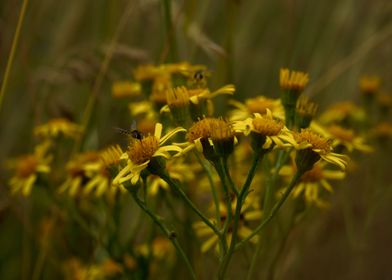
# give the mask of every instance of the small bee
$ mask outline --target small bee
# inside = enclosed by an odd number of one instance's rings
[[[210,72],[206,70],[202,69],[200,69],[191,73],[189,77],[188,83],[190,87],[195,88],[203,88],[207,86],[207,80],[210,75]]]
[[[204,72],[206,71],[202,70],[198,70],[193,74],[193,78],[195,82],[200,82],[205,79],[205,74]]]
[[[133,139],[142,140],[144,136],[143,133],[138,130],[137,129],[136,121],[134,119],[131,125],[131,129],[129,130],[130,129],[115,128],[117,131],[118,132],[124,135],[126,135]]]

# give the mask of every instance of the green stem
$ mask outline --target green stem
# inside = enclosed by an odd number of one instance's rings
[[[217,236],[221,236],[219,229],[199,210],[187,196],[183,191],[173,180],[168,174],[159,174],[160,177],[176,192],[177,192],[186,203],[203,221],[203,222],[211,228]]]
[[[247,237],[238,243],[235,249],[237,250],[240,248],[248,241],[260,232],[275,216],[280,209],[283,204],[286,200],[304,172],[297,170],[297,171],[294,175],[288,187],[284,193],[281,198],[274,206],[269,214],[253,232]]]
[[[225,238],[230,224],[232,220],[232,204],[231,197],[228,186],[227,185],[226,178],[222,162],[221,160],[214,162],[214,166],[221,180],[222,185],[224,193],[224,195],[227,211],[227,216],[221,232],[224,239],[224,252],[226,255],[227,247],[227,243]]]
[[[166,49],[167,47],[169,53],[168,62],[174,62],[177,58],[177,49],[175,35],[175,30],[173,25],[171,7],[171,0],[163,0],[164,16],[165,21],[166,37]]]
[[[225,174],[228,179],[230,186],[232,190],[236,195],[238,198],[239,192],[230,174],[228,166],[228,162],[227,158],[226,158],[222,160],[223,162],[223,167]]]
[[[29,0],[23,0],[23,1],[18,20],[15,33],[13,39],[11,48],[6,67],[4,74],[3,81],[1,86],[0,95],[0,110],[1,112],[2,104],[3,100],[7,86],[13,63],[21,31],[21,27],[22,27]]]
[[[211,190],[213,196],[213,200],[215,207],[215,212],[216,220],[219,221],[221,220],[220,212],[220,208],[218,196],[216,187],[213,179],[213,175],[209,165],[208,166],[208,162],[200,158],[199,154],[195,151],[194,153],[199,163],[203,168],[207,174],[207,178],[208,178],[210,184]]]
[[[172,243],[178,252],[185,263],[191,275],[192,279],[196,279],[196,276],[190,263],[186,255],[182,249],[180,245],[172,231],[171,232],[163,222],[162,224],[161,218],[157,216],[147,207],[143,201],[139,199],[136,193],[132,191],[130,192],[135,201],[144,212],[156,223],[166,236]]]
[[[259,161],[263,159],[264,154],[258,155],[260,154],[254,154],[253,161],[252,165],[250,169],[246,180],[237,199],[234,219],[234,223],[232,231],[232,237],[230,245],[229,250],[224,259],[219,270],[219,279],[224,279],[229,264],[232,256],[234,252],[237,240],[237,234],[238,230],[241,211],[242,206],[248,193],[249,188],[253,180]]]
[[[275,187],[275,183],[274,185],[273,182],[271,175],[271,165],[267,157],[263,162],[263,174],[266,175],[266,189],[264,194],[263,207],[263,213],[268,213],[272,207],[273,195]],[[247,276],[247,280],[251,280],[253,276],[255,270],[258,257],[260,255],[262,248],[263,243],[268,244],[265,242],[261,242],[261,235],[260,237],[256,249],[252,257],[248,271]],[[279,160],[279,153],[278,155],[278,162]],[[267,235],[264,235],[264,239],[266,239],[265,236]]]

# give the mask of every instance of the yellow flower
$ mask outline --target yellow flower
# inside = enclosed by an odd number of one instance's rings
[[[338,166],[342,169],[346,169],[345,168],[347,164],[346,160],[346,156],[332,152],[332,147],[329,140],[321,136],[310,129],[302,129],[301,132],[293,134],[294,138],[296,141],[295,148],[300,151],[307,151],[311,152],[314,156],[318,157],[330,163]]]
[[[342,102],[336,103],[328,108],[321,116],[319,121],[325,124],[326,124],[338,122],[343,122],[347,120],[359,121],[363,121],[365,118],[365,114],[364,110],[353,103],[349,101],[345,102]]]
[[[68,163],[66,167],[68,174],[66,181],[60,186],[58,192],[63,193],[67,192],[70,196],[74,196],[78,194],[81,194],[85,185],[92,173],[98,173],[101,169],[102,165],[99,154],[96,152],[88,152],[78,155],[72,160]]]
[[[150,119],[156,119],[156,113],[154,109],[154,104],[150,101],[142,101],[138,102],[135,102],[129,103],[128,107],[130,112],[133,117],[139,116],[144,117]]]
[[[126,153],[123,153],[122,158],[126,160],[127,162],[126,166],[121,170],[113,180],[113,185],[121,184],[129,180],[133,186],[139,181],[141,172],[148,167],[150,162],[155,158],[163,157],[167,159],[171,157],[170,152],[174,152],[178,155],[182,154],[183,149],[177,145],[164,145],[169,139],[179,132],[186,131],[184,128],[177,128],[171,131],[164,136],[162,136],[162,124],[158,123],[155,126],[154,135],[149,135],[141,139],[132,139],[130,144]]]
[[[238,232],[239,237],[243,239],[248,237],[253,231],[247,226],[250,223],[261,219],[262,213],[258,207],[257,201],[258,197],[254,195],[248,195],[245,200],[243,205],[239,219],[239,223]],[[206,238],[206,241],[202,244],[201,251],[204,253],[211,249],[215,244],[215,250],[218,251],[218,237],[214,233],[211,228],[207,226],[204,222],[199,221],[194,223],[193,226],[197,236],[200,238]],[[219,223],[214,219],[210,219],[214,224],[219,224],[223,226],[228,216],[227,206],[221,202],[220,207],[221,215],[221,220]],[[226,238],[227,243],[230,244],[232,237],[232,224],[228,226]],[[253,243],[258,243],[258,235],[249,240]],[[235,208],[236,200],[234,199],[232,202],[232,212]]]
[[[250,117],[255,113],[263,115],[267,113],[267,109],[271,111],[272,115],[276,118],[284,120],[285,116],[284,113],[284,109],[281,103],[280,99],[271,99],[263,96],[259,96],[254,98],[246,99],[244,104],[235,100],[230,100],[228,103],[236,108],[230,112],[230,120],[235,121],[239,120],[243,120]]]
[[[365,139],[361,137],[355,135],[354,131],[352,130],[347,129],[337,125],[332,125],[327,128],[329,135],[333,140],[332,145],[335,147],[342,146],[346,148],[349,152],[356,150],[364,152],[371,152],[373,151],[372,147],[369,146],[364,143]]]
[[[370,131],[371,138],[372,137],[381,140],[389,141],[392,137],[392,126],[390,123],[386,122],[382,122],[378,124]]]
[[[203,101],[212,99],[213,98],[219,95],[227,94],[231,95],[234,94],[235,89],[234,85],[229,84],[224,86],[213,92],[212,92],[207,88],[202,88],[188,89],[185,87],[180,87],[175,89],[175,93],[177,93],[177,95],[181,95],[181,99],[183,103],[185,100],[189,100],[192,104],[196,104],[196,105]],[[170,112],[170,106],[167,104],[161,108],[161,112]],[[170,88],[169,91],[171,90]]]
[[[212,118],[205,118],[193,124],[189,129],[186,137],[188,142],[192,144],[185,148],[185,152],[195,147],[199,152],[203,152],[204,156],[209,160],[214,161],[220,157],[225,157],[229,155],[233,152],[234,146],[237,142],[234,132],[230,124],[222,119]]]
[[[57,137],[61,135],[71,138],[76,138],[81,135],[82,130],[81,126],[71,122],[68,120],[64,118],[56,118],[51,120],[45,124],[37,126],[34,130],[34,134],[37,136],[48,137]]]
[[[152,242],[151,247],[147,244],[141,244],[136,247],[136,251],[141,255],[142,255],[146,257],[150,254],[150,248],[152,251],[152,256],[157,259],[161,260],[166,259],[164,260],[172,259],[175,255],[174,247],[168,239],[169,238],[158,236]]]
[[[141,85],[138,83],[127,81],[117,81],[119,82],[115,82],[112,86],[112,96],[115,98],[133,97],[138,96],[141,94]]]
[[[259,144],[262,145],[262,149],[268,149],[274,146],[282,148],[287,147],[291,147],[296,144],[291,133],[284,125],[283,123],[274,119],[270,110],[268,108],[266,115],[261,115],[257,113],[254,114],[254,118],[249,118],[243,121],[237,121],[233,123],[233,129],[237,132],[243,133],[245,135],[254,134],[254,136],[262,137],[262,138]]]
[[[307,73],[296,71],[291,71],[288,69],[281,69],[280,72],[280,85],[283,90],[298,91],[302,91],[308,83],[309,81],[309,77]]]
[[[29,195],[39,175],[51,172],[49,164],[52,160],[52,156],[47,154],[50,147],[50,142],[47,141],[43,143],[36,146],[33,154],[27,155],[11,161],[9,163],[11,169],[15,170],[15,175],[10,179],[9,183],[11,190],[12,194],[20,193],[25,196]]]
[[[296,198],[303,195],[306,202],[310,204],[314,204],[320,207],[324,207],[328,205],[321,197],[320,190],[324,189],[329,192],[333,192],[333,189],[331,185],[327,180],[341,180],[345,178],[345,174],[343,171],[331,170],[326,169],[325,163],[316,163],[311,170],[308,171],[303,174],[299,182],[295,187],[292,193],[293,197]],[[295,171],[295,166],[283,166],[280,171],[279,174],[290,179],[294,175]]]
[[[373,95],[378,92],[378,91],[380,87],[381,81],[380,77],[376,76],[365,76],[360,79],[359,84],[360,89],[364,94],[369,95]]]
[[[174,160],[167,163],[166,168],[171,178],[175,179],[182,183],[190,181],[194,179],[194,171],[197,169],[193,165],[189,163],[185,163],[183,158],[178,158]],[[147,191],[149,195],[155,196],[161,188],[166,191],[170,189],[169,186],[163,179],[156,175],[152,175],[147,178]]]
[[[65,279],[70,280],[94,280],[107,279],[112,278],[116,276],[118,277],[123,271],[123,267],[121,265],[110,259],[106,259],[106,260],[99,264],[86,264],[82,263],[79,259],[75,258],[71,258],[64,263],[63,267]]]

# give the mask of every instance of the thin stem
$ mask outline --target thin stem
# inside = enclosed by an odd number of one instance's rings
[[[208,162],[200,158],[199,154],[195,151],[194,153],[198,161],[203,168],[207,174],[207,178],[208,178],[210,184],[211,190],[213,196],[213,200],[215,208],[215,212],[216,220],[219,221],[221,220],[220,209],[219,200],[217,192],[217,189],[215,185],[212,172],[208,163]]]
[[[162,222],[160,217],[156,216],[145,204],[142,200],[139,199],[136,193],[137,192],[130,192],[135,201],[144,212],[152,219],[155,224],[157,224],[166,236],[172,243],[178,252],[185,263],[192,277],[192,279],[196,279],[196,276],[190,263],[186,255],[182,249],[180,245],[172,231],[169,230],[166,225]]]
[[[239,193],[238,189],[235,184],[230,174],[228,166],[228,161],[226,157],[224,160],[223,158],[223,167],[226,177],[227,177],[230,184],[230,186],[232,190],[236,195],[238,198]]]
[[[263,212],[267,214],[270,210],[272,206],[273,199],[273,195],[275,187],[274,181],[272,180],[271,173],[271,165],[268,159],[268,158],[263,161],[263,173],[266,177],[266,189],[264,194],[263,207]],[[253,277],[254,271],[256,267],[257,259],[261,252],[263,243],[264,244],[269,244],[266,242],[262,242],[261,239],[261,235],[260,233],[259,243],[258,241],[257,246],[251,260],[247,275],[247,280],[251,280]],[[281,154],[278,154],[278,162],[279,160],[279,155]],[[266,235],[264,235],[264,239],[266,239]]]
[[[3,100],[7,86],[13,63],[21,31],[21,27],[22,27],[29,0],[23,0],[22,6],[20,12],[15,32],[13,39],[11,48],[6,67],[0,92],[0,110],[1,112],[2,104]]]
[[[240,248],[248,241],[260,232],[275,216],[280,209],[283,204],[286,200],[295,186],[302,175],[304,173],[299,170],[297,170],[297,171],[294,175],[288,187],[284,193],[281,198],[274,206],[271,211],[271,212],[251,234],[247,237],[238,243],[235,249],[236,251]]]
[[[166,34],[166,44],[164,52],[165,57],[167,50],[169,54],[168,61],[170,62],[174,62],[177,58],[177,49],[175,35],[175,30],[173,24],[171,6],[171,0],[163,0],[164,15]]]
[[[221,267],[219,271],[219,279],[224,279],[229,264],[232,256],[234,252],[237,240],[237,235],[242,206],[245,199],[248,193],[249,188],[253,180],[259,161],[264,157],[264,153],[260,155],[258,154],[254,154],[253,161],[252,165],[250,169],[246,180],[237,199],[234,219],[234,223],[232,231],[232,237],[228,253],[226,255],[222,263]]]
[[[183,191],[173,180],[168,174],[160,174],[159,176],[176,192],[179,194],[186,203],[203,221],[203,222],[211,228],[217,236],[221,236],[219,229],[199,210],[187,196]]]
[[[220,160],[216,162],[215,162],[214,166],[221,180],[222,185],[223,187],[225,200],[227,211],[227,216],[221,232],[223,237],[225,237],[232,219],[232,209],[231,196],[227,185],[226,178],[222,162]],[[225,248],[225,252],[226,254],[227,247],[226,240],[224,240]]]

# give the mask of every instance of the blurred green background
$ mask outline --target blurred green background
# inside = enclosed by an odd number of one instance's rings
[[[227,82],[235,83],[237,90],[236,97],[241,100],[260,94],[272,97],[279,97],[279,68],[286,67],[309,72],[311,80],[307,93],[320,102],[321,110],[331,103],[344,100],[359,101],[358,80],[363,74],[379,75],[383,82],[383,88],[391,90],[392,56],[392,1],[386,0],[296,0],[274,1],[246,0],[208,1],[185,0],[171,2],[171,6],[177,60],[206,65],[213,71],[211,87],[215,88]],[[66,1],[44,0],[30,0],[4,101],[0,113],[0,160],[3,164],[7,158],[31,151],[33,144],[32,128],[50,117],[67,116],[79,122],[108,51],[113,50],[104,79],[99,88],[91,129],[95,132],[88,142],[90,146],[101,147],[114,139],[112,126],[127,125],[129,120],[116,119],[114,104],[110,97],[112,82],[122,79],[130,79],[131,72],[139,63],[161,63],[169,58],[167,27],[163,2],[155,0],[94,0],[70,0]],[[390,224],[391,192],[374,198],[367,195],[375,179],[392,188],[391,177],[386,172],[392,161],[379,151],[363,161],[356,176],[338,188],[331,209],[325,212],[316,211],[290,237],[277,277],[281,279],[391,279],[390,257],[392,228]],[[16,200],[7,195],[7,174],[0,169],[0,279],[30,279],[28,267],[22,274],[15,273],[27,262],[23,242],[24,235],[19,231],[23,222]],[[1,0],[0,5],[0,78],[3,76],[22,1],[18,0]],[[368,229],[364,225],[373,198],[377,205]],[[352,224],[347,224],[347,214],[351,217]]]

